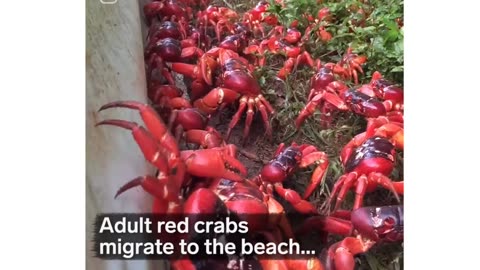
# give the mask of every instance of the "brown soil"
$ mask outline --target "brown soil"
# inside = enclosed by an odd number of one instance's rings
[[[257,175],[264,164],[270,160],[273,156],[276,146],[269,142],[265,134],[265,128],[258,112],[255,116],[250,129],[250,133],[243,144],[243,130],[245,126],[244,116],[233,130],[228,142],[237,146],[239,151],[237,158],[248,168],[248,177],[253,177]],[[223,134],[226,134],[230,122],[235,112],[233,108],[221,112],[211,119],[210,124]]]

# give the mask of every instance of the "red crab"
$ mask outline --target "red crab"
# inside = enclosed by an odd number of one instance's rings
[[[234,11],[228,8],[224,7],[212,6],[208,6],[205,10],[197,12],[197,16],[199,25],[199,29],[204,32],[206,32],[208,26],[214,26],[217,40],[220,41],[221,39],[222,32],[225,28],[231,34],[235,33],[234,21],[239,18],[239,15]]]
[[[298,230],[297,233],[302,235],[312,231],[320,231],[323,233],[330,233],[345,236],[343,240],[332,245],[328,250],[327,261],[326,265],[327,269],[346,270],[353,270],[355,267],[355,261],[354,256],[366,252],[377,244],[387,242],[398,242],[403,241],[403,206],[399,205],[393,206],[369,207],[360,208],[351,212],[343,212],[341,217],[328,216],[330,217],[317,216],[308,218]]]
[[[175,82],[166,65],[165,62],[189,61],[204,54],[200,48],[196,47],[201,38],[199,34],[192,29],[188,28],[183,19],[179,23],[168,21],[156,22],[150,26],[147,38],[147,43],[144,54],[146,62],[146,70],[147,80],[149,83],[154,80],[161,80],[162,78],[155,78],[152,72],[155,70],[159,71],[164,79],[165,78],[172,86]]]
[[[285,234],[294,237],[287,220],[281,218],[283,210],[278,202],[269,197],[262,194],[256,185],[245,180],[246,169],[235,157],[235,147],[231,146],[233,151],[227,151],[223,146],[200,150],[187,150],[181,151],[175,140],[153,108],[145,104],[133,101],[112,102],[101,107],[100,111],[116,107],[124,107],[139,110],[147,129],[135,123],[121,120],[105,120],[96,125],[113,125],[131,130],[134,137],[147,160],[159,170],[158,176],[147,175],[138,177],[123,185],[118,191],[115,197],[134,187],[140,186],[154,197],[153,213],[190,215],[195,214],[209,215],[223,213],[226,207],[235,213],[251,215],[257,213],[263,213],[268,222],[264,223],[254,222],[250,223],[251,228],[260,233],[262,229],[267,230],[265,235],[275,235],[268,232],[274,225],[284,229]],[[260,263],[268,269],[274,266],[278,269],[309,269],[324,270],[322,265],[316,257],[303,260],[273,260],[261,258]],[[178,270],[183,269],[191,270],[198,269],[203,269],[195,260],[191,260],[186,256],[171,259],[172,269]],[[192,186],[191,178],[211,179],[210,183],[202,182],[209,188]],[[183,239],[188,236],[178,234],[168,235],[160,234],[161,239]],[[181,191],[185,188],[191,188],[187,195]],[[220,262],[215,262],[216,266],[220,267]],[[272,215],[280,219],[271,219]]]
[[[336,66],[332,63],[328,63],[319,68],[317,73],[311,78],[310,85],[311,90],[308,97],[306,106],[301,110],[295,121],[296,128],[299,129],[303,122],[319,108],[322,113],[322,123],[326,128],[331,121],[330,113],[333,109],[348,110],[348,106],[344,102],[341,97],[341,93],[348,89],[344,83],[335,79],[335,71]]]
[[[147,91],[149,99],[153,104],[163,106],[174,107],[173,105],[169,106],[166,104],[170,104],[171,100],[178,98],[183,96],[183,92],[184,91],[172,84],[163,84],[156,80],[151,80],[148,85]]]
[[[150,43],[148,47],[145,50],[145,56],[147,67],[148,67],[147,74],[148,76],[155,68],[159,69],[164,67],[164,62],[180,62],[187,61],[194,57],[198,57],[202,56],[204,52],[200,49],[196,47],[191,47],[189,43],[183,43],[178,40],[173,38],[167,37],[168,38],[161,39],[154,43]]]
[[[122,187],[117,194],[118,195],[131,188],[137,186],[142,186],[148,193],[154,193],[156,198],[161,198],[168,199],[169,202],[178,202],[178,196],[180,189],[183,185],[187,175],[193,175],[212,178],[217,177],[223,177],[237,181],[242,181],[246,171],[245,167],[237,160],[226,153],[226,148],[217,148],[198,150],[195,151],[191,150],[180,151],[175,139],[169,132],[166,126],[152,107],[146,104],[134,101],[120,101],[107,104],[101,107],[100,111],[111,108],[120,107],[138,110],[148,130],[144,128],[136,123],[122,120],[104,120],[96,125],[111,125],[120,127],[133,131],[131,132],[147,160],[160,170],[158,177],[148,175],[139,177],[129,182]],[[163,213],[169,212],[169,207],[174,207],[175,205],[170,206],[160,200],[154,201],[154,209]]]
[[[272,132],[268,116],[274,113],[274,109],[270,104],[263,96],[258,82],[251,72],[246,60],[233,51],[217,47],[212,49],[203,56],[198,66],[194,66],[178,63],[172,64],[172,69],[183,74],[204,82],[208,85],[213,85],[214,78],[212,74],[218,67],[221,68],[221,73],[216,79],[216,87],[203,97],[194,102],[194,106],[207,114],[211,114],[217,111],[219,107],[232,103],[239,99],[240,103],[239,108],[229,124],[225,140],[229,139],[232,130],[236,125],[240,119],[241,115],[247,110],[247,116],[243,136],[244,142],[248,136],[254,113],[255,108],[261,113],[266,129],[267,136],[271,137]]]
[[[229,210],[236,214],[243,220],[248,221],[249,231],[253,234],[262,235],[270,242],[274,242],[278,243],[287,238],[295,239],[291,226],[280,203],[276,201],[273,197],[259,190],[257,185],[250,181],[238,182],[234,182],[220,178],[218,182],[210,187],[225,204]],[[299,258],[291,259],[287,256],[281,259],[272,259],[259,257],[260,261],[264,269],[298,270],[302,269],[309,270],[324,270],[323,266],[319,259],[314,257],[306,258]]]
[[[372,76],[371,83],[363,85],[357,90],[371,97],[375,97],[383,101],[384,106],[386,111],[403,111],[404,93],[402,88],[394,83],[384,79],[379,71],[375,71]]]
[[[259,175],[253,180],[260,186],[270,193],[274,190],[283,198],[289,202],[297,211],[307,214],[317,213],[316,208],[306,200],[323,180],[329,165],[328,157],[325,152],[318,151],[316,147],[307,144],[299,145],[293,143],[287,147],[282,143],[276,151],[273,159],[263,167]],[[304,168],[313,164],[317,166],[312,175],[309,186],[306,189],[302,198],[296,191],[284,188],[282,182],[286,180],[297,168]]]
[[[243,21],[255,35],[259,30],[262,36],[265,36],[264,29],[262,25],[262,21],[269,25],[273,26],[278,24],[278,18],[273,14],[266,14],[269,5],[268,1],[260,0],[255,7],[245,13],[244,14]]]
[[[191,9],[181,1],[173,0],[163,0],[159,1],[153,1],[145,5],[143,9],[146,20],[149,27],[154,20],[160,16],[164,20],[179,20],[183,18],[187,20],[191,20]]]
[[[318,11],[316,19],[312,17],[314,16],[308,16],[308,20],[310,23],[306,29],[305,32],[305,40],[308,40],[312,32],[316,34],[319,39],[325,42],[331,41],[330,40],[332,39],[332,35],[325,28],[327,19],[330,15],[330,12],[328,8],[323,8]]]
[[[206,131],[209,119],[208,116],[192,106],[189,100],[183,98],[183,91],[174,85],[163,85],[159,84],[155,81],[152,81],[148,90],[148,97],[152,103],[152,107],[155,108],[162,120],[167,123],[168,130],[173,133],[177,141],[190,130],[201,130]],[[213,132],[212,129],[208,129],[209,132]]]
[[[373,135],[368,136],[367,131],[356,136],[342,149],[341,156],[341,160],[345,169],[345,174],[341,176],[334,186],[329,199],[327,205],[336,197],[335,212],[339,207],[349,190],[354,188],[356,194],[353,209],[357,209],[361,207],[365,193],[373,191],[379,185],[392,191],[398,199],[398,194],[403,194],[403,182],[394,182],[388,177],[394,169],[396,148],[403,149],[403,128],[395,124],[389,123],[378,127],[372,126],[374,129]]]
[[[270,38],[261,41],[259,45],[254,44],[249,46],[245,49],[245,54],[257,54],[259,58],[259,65],[261,66],[265,65],[265,54],[267,51],[271,53],[283,55],[287,58],[283,66],[278,73],[277,77],[282,80],[286,79],[293,69],[300,65],[307,65],[311,67],[317,66],[318,61],[315,61],[307,51],[303,47],[302,41],[295,44],[291,43],[288,41],[295,42],[299,39],[298,30],[289,27],[289,29],[284,37],[280,37],[276,35],[271,35]],[[274,29],[283,29],[282,27]],[[283,33],[283,30],[280,31]]]
[[[366,117],[367,119],[376,118],[383,116],[390,118],[395,114],[403,119],[403,90],[397,86],[384,80],[379,79],[379,73],[375,73],[371,83],[360,87],[356,89],[354,88],[348,89],[341,81],[334,81],[333,71],[336,66],[330,63],[330,68],[321,68],[312,80],[312,89],[310,93],[307,105],[302,110],[297,118],[295,124],[298,129],[307,117],[312,115],[318,107],[322,113],[322,124],[328,125],[331,121],[331,112],[335,110],[347,111],[351,111],[356,114]]]
[[[346,73],[345,72],[346,78],[350,79],[353,78],[355,84],[359,84],[358,77],[358,73],[364,74],[362,67],[363,64],[367,62],[367,57],[365,56],[359,56],[358,54],[354,53],[353,54],[353,50],[350,46],[347,50],[347,51],[340,61],[339,60],[338,66],[339,66],[345,69]]]
[[[240,58],[238,54],[243,50],[246,45],[248,33],[240,31],[240,32],[236,34],[227,36],[218,46],[207,51],[198,61],[196,65],[181,63],[172,63],[172,70],[187,76],[193,79],[191,86],[191,100],[193,101],[205,95],[213,84],[214,76],[213,74],[219,66],[223,64],[225,59],[229,57],[235,57],[242,61],[248,65],[248,59]]]

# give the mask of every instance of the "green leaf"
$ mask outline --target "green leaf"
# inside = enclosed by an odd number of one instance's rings
[[[388,29],[397,31],[399,30],[398,27],[397,23],[394,21],[390,20],[386,18],[384,18],[383,21],[385,25],[386,25]]]
[[[398,67],[394,67],[394,68],[389,71],[391,72],[403,72],[404,70],[403,66],[396,66]]]
[[[372,32],[376,30],[376,27],[374,26],[367,26],[369,27],[364,27],[363,30],[365,32]]]
[[[384,40],[383,38],[379,36],[379,37],[374,38],[372,44],[374,49],[379,51],[383,51],[384,49]]]
[[[394,43],[394,49],[396,53],[400,55],[400,54],[403,55],[404,49],[404,47],[403,40],[398,40],[398,41]]]
[[[259,82],[260,86],[264,86],[266,81],[265,77],[263,76],[259,78]]]
[[[385,36],[385,40],[388,41],[392,40],[393,41],[397,40],[399,33],[398,31],[394,30],[389,30]]]

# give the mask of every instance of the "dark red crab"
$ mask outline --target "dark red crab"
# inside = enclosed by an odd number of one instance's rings
[[[355,260],[353,256],[367,252],[375,245],[386,242],[399,242],[403,241],[404,226],[403,205],[391,205],[393,206],[369,207],[363,207],[353,211],[344,211],[334,216],[317,216],[308,218],[296,233],[302,235],[314,231],[319,231],[322,233],[333,234],[345,236],[344,239],[330,246],[327,256],[327,269],[346,270],[353,270],[355,267]]]
[[[196,66],[180,63],[173,63],[171,68],[175,71],[191,77],[201,86],[209,85],[213,86],[215,81],[215,88],[199,99],[195,100],[194,106],[207,114],[213,114],[222,106],[234,103],[235,101],[239,100],[240,104],[236,113],[233,117],[229,125],[225,139],[228,141],[232,130],[237,124],[245,110],[247,114],[243,136],[244,142],[248,136],[253,119],[255,109],[260,112],[266,128],[267,136],[271,137],[272,131],[268,117],[274,113],[274,109],[261,93],[261,89],[257,79],[253,75],[247,60],[241,57],[234,51],[227,49],[216,47],[205,53]],[[195,96],[202,96],[202,92],[206,88],[193,88],[192,84],[192,92],[195,91]],[[215,77],[214,74],[218,70],[221,74]]]
[[[315,146],[306,144],[300,145],[293,143],[287,147],[282,143],[277,149],[273,158],[262,169],[260,173],[254,180],[260,186],[270,193],[274,191],[287,201],[298,211],[305,214],[313,214],[317,213],[316,208],[306,200],[324,179],[324,177],[329,165],[329,161],[326,153],[319,151]],[[310,182],[304,193],[303,198],[294,190],[284,188],[282,183],[299,168],[305,168],[312,165],[317,165],[311,177]]]
[[[334,212],[338,209],[345,198],[347,192],[351,189],[355,189],[355,199],[353,209],[357,209],[361,207],[363,203],[363,199],[365,194],[374,190],[379,185],[393,192],[399,201],[398,194],[403,194],[403,181],[399,182],[392,181],[389,177],[394,168],[396,151],[395,148],[403,149],[403,128],[395,124],[389,123],[375,128],[373,134],[369,136],[367,132],[362,133],[356,136],[342,149],[341,156],[341,160],[345,169],[345,174],[341,176],[334,186],[328,201],[328,205],[336,196],[336,202]]]

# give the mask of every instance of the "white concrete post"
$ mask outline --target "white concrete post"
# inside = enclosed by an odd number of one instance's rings
[[[87,241],[86,245],[87,269],[112,270],[134,269],[138,270],[147,269],[166,269],[163,263],[151,261],[139,261],[101,260],[93,257],[92,249],[93,225],[96,214],[108,212],[128,212],[132,213],[147,212],[151,211],[151,197],[140,188],[127,192],[114,201],[114,196],[116,191],[121,185],[138,176],[154,172],[153,168],[146,162],[129,131],[111,126],[104,126],[94,127],[95,123],[107,119],[121,119],[142,122],[136,111],[125,109],[112,109],[98,113],[98,109],[106,103],[119,100],[134,100],[146,102],[146,87],[143,56],[142,27],[141,15],[138,2],[129,0],[118,0],[116,4],[104,5],[98,0],[87,0],[86,7],[86,147],[87,178],[86,183],[86,227]]]

